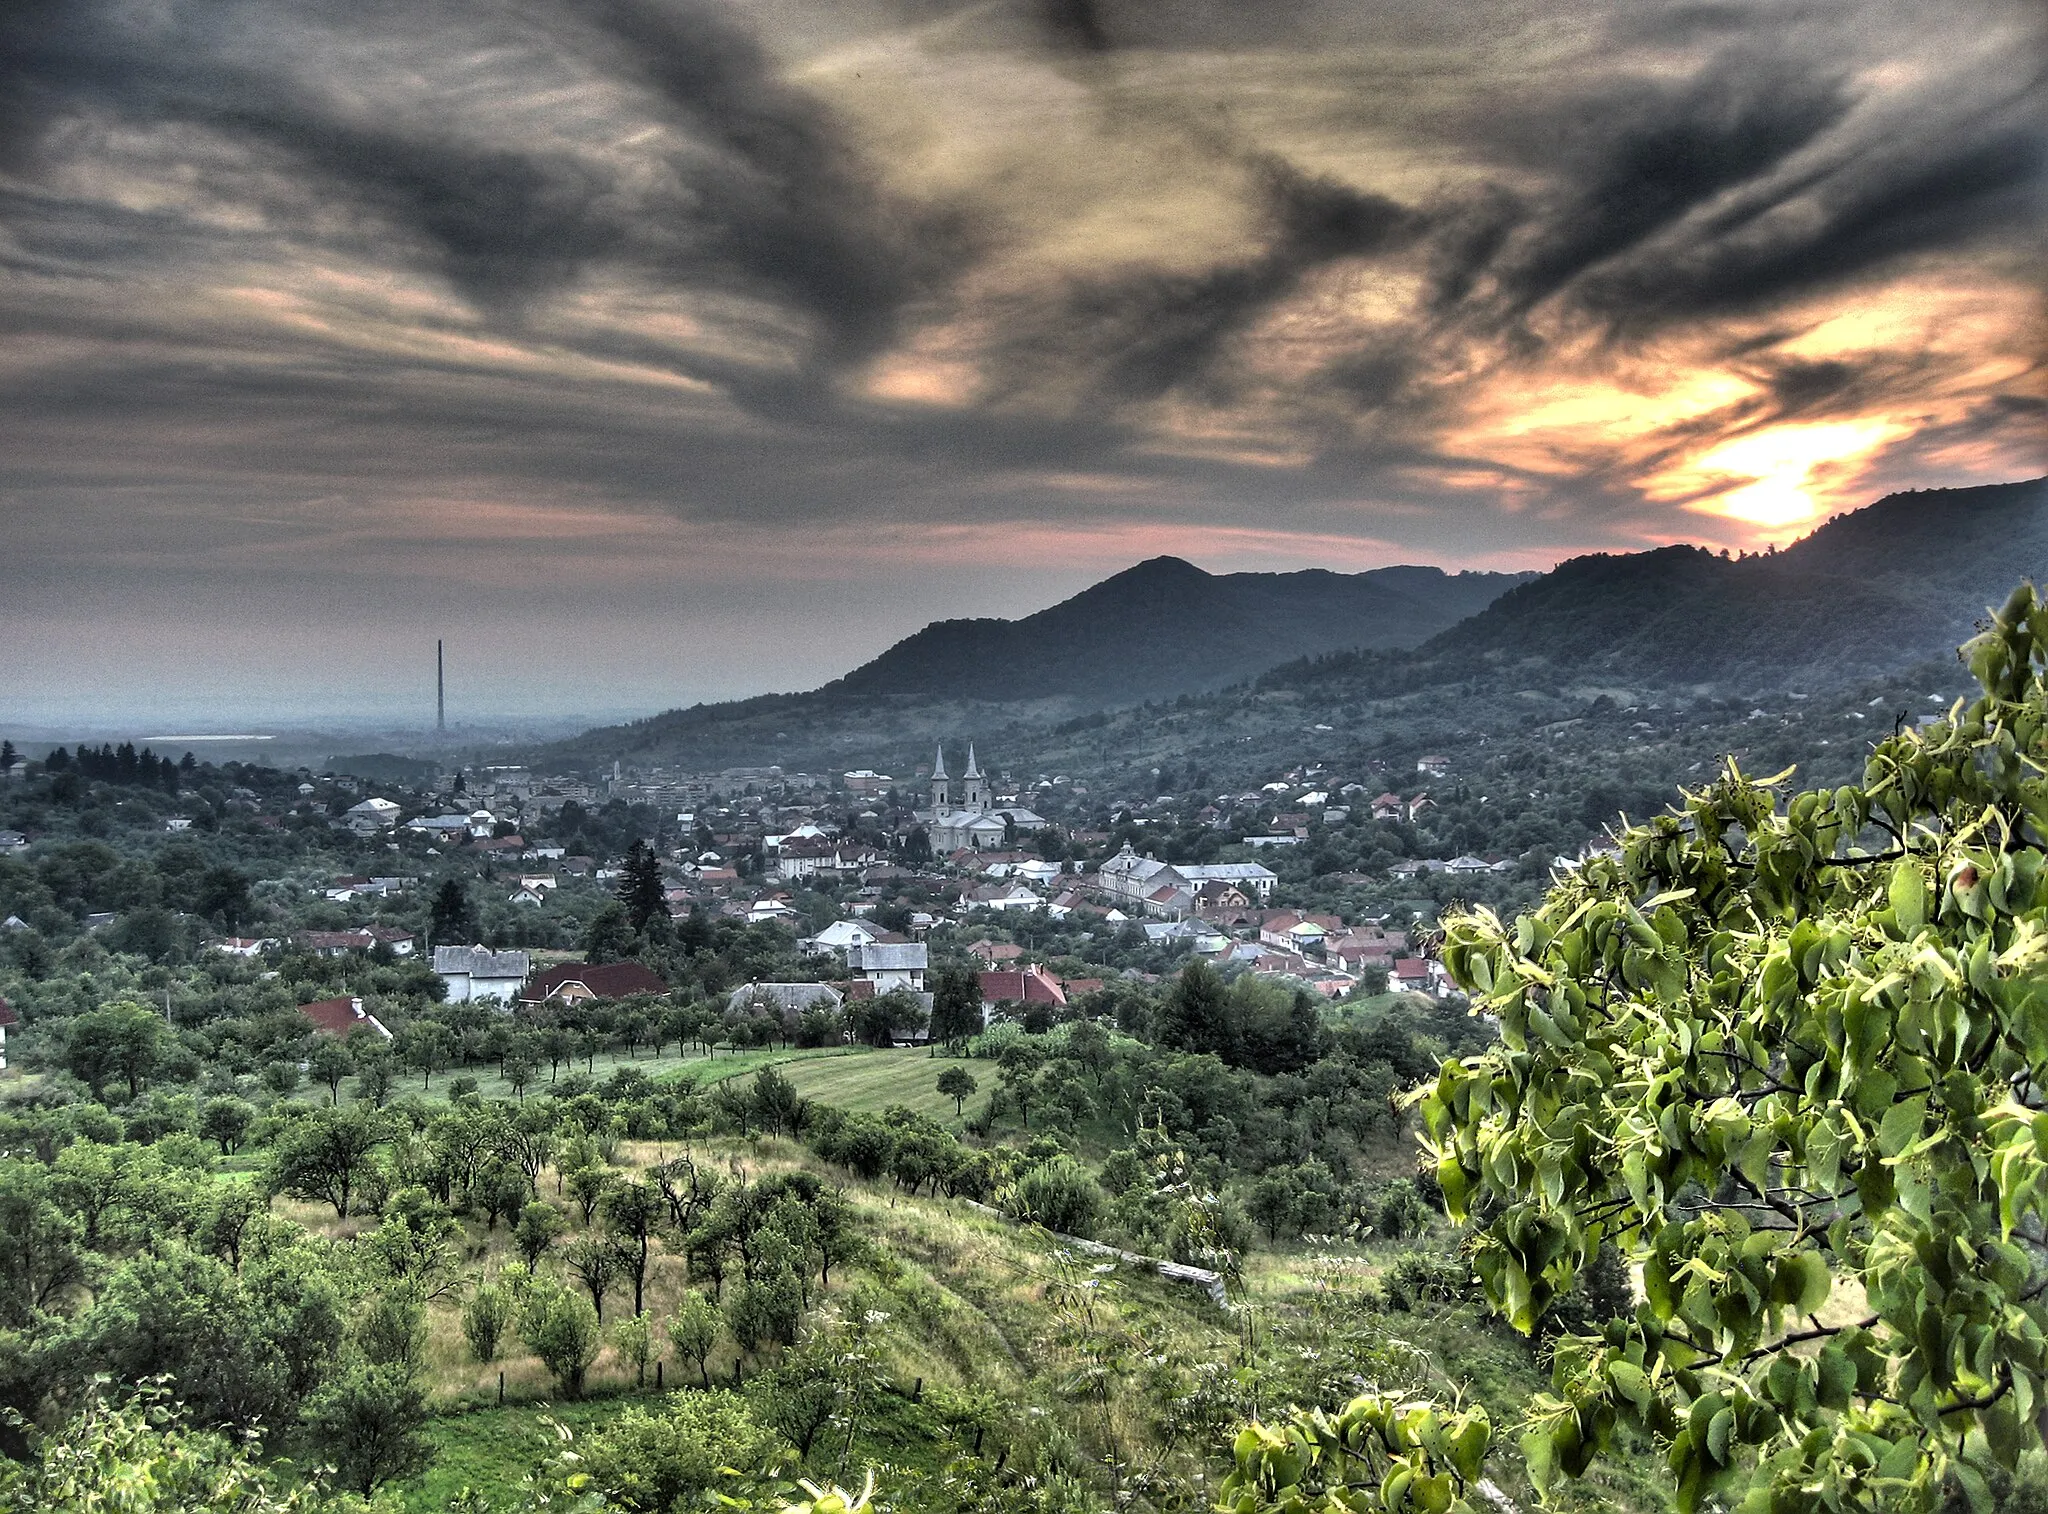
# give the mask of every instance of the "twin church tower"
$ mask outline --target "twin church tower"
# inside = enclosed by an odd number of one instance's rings
[[[986,778],[978,768],[973,746],[970,742],[965,770],[959,781],[960,787],[957,794],[946,767],[943,744],[938,747],[930,782],[931,805],[935,814],[956,809],[978,812],[985,811],[991,799]]]
[[[930,808],[919,815],[928,825],[933,851],[944,854],[963,850],[984,851],[1011,845],[1019,834],[1033,832],[1045,827],[1045,819],[1011,799],[998,811],[989,778],[980,771],[972,743],[969,747],[965,769],[957,780],[948,775],[943,746],[939,746],[930,780]]]

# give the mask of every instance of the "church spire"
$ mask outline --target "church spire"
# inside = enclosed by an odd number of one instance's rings
[[[948,777],[945,767],[943,748],[943,743],[939,743],[937,750],[934,767],[931,776],[933,780],[944,780]],[[971,754],[970,749],[970,771],[972,767]]]
[[[962,776],[967,779],[974,779],[982,776],[978,770],[975,757],[974,744],[970,742],[966,769]]]

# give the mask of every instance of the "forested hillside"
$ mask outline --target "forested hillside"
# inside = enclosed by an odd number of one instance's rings
[[[1174,559],[1156,559],[1024,622],[941,622],[824,690],[692,708],[593,732],[548,750],[552,759],[606,766],[613,758],[706,768],[771,762],[815,772],[863,765],[908,775],[939,738],[976,734],[1051,767],[1068,728],[1099,711],[1145,703],[1224,709],[1281,688],[1343,692],[1319,703],[1356,712],[1371,700],[1422,699],[1449,710],[1481,682],[1511,695],[1520,690],[1608,688],[1730,699],[1776,691],[1817,692],[1952,658],[1954,647],[2021,576],[2048,576],[2048,479],[1980,488],[1899,494],[1833,520],[1784,551],[1727,558],[1692,546],[1579,558],[1512,588],[1507,578],[1394,568],[1376,574],[1206,575]],[[1442,612],[1469,602],[1472,614],[1420,644],[1384,633],[1351,633],[1406,595]],[[1212,693],[1222,667],[1251,681]],[[1428,609],[1399,612],[1409,628],[1426,624]],[[1485,730],[1489,722],[1460,717],[1451,729]],[[1253,732],[1254,756],[1272,757]]]

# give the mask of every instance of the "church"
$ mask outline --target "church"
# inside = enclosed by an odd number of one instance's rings
[[[938,748],[930,783],[931,806],[919,816],[928,826],[932,850],[941,855],[961,850],[995,850],[1003,847],[1006,836],[1036,832],[1047,823],[1042,817],[1014,802],[997,807],[988,779],[979,769],[973,746],[970,742],[965,769],[956,786],[946,767],[943,745]]]

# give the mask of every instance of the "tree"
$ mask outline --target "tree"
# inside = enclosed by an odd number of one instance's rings
[[[355,1097],[380,1110],[389,1098],[394,1081],[391,1052],[382,1042],[361,1048],[355,1055],[357,1070]]]
[[[651,1240],[664,1215],[666,1206],[658,1189],[643,1181],[627,1181],[610,1188],[601,1199],[601,1215],[620,1269],[633,1284],[633,1312],[636,1317],[644,1312],[644,1298]]]
[[[410,1289],[398,1288],[372,1296],[355,1323],[355,1340],[365,1359],[375,1365],[398,1366],[410,1373],[421,1364],[426,1344],[426,1321],[422,1298]]]
[[[954,1050],[969,1037],[981,1031],[983,1024],[982,1003],[978,977],[970,966],[956,963],[941,968],[930,980],[933,998],[929,1036],[934,1046],[943,1044]]]
[[[568,1227],[568,1221],[554,1205],[541,1200],[535,1200],[524,1205],[513,1234],[514,1244],[527,1265],[529,1276],[535,1273],[538,1262],[552,1247],[555,1241]]]
[[[270,1189],[307,1201],[324,1201],[333,1205],[338,1219],[347,1216],[352,1195],[364,1179],[376,1146],[386,1137],[382,1120],[376,1113],[357,1105],[320,1111],[292,1123],[279,1138],[272,1153],[268,1177]]]
[[[35,1440],[33,1459],[21,1463],[0,1457],[0,1508],[60,1511],[141,1510],[207,1510],[214,1514],[311,1514],[320,1501],[316,1489],[292,1484],[266,1466],[259,1448],[252,1442],[184,1424],[161,1387],[115,1388],[110,1385],[92,1389],[76,1413]]]
[[[631,920],[623,905],[613,902],[605,905],[592,919],[579,946],[586,960],[599,963],[616,961],[625,956],[632,946],[633,930]]]
[[[1182,1051],[1214,1053],[1228,1060],[1234,1049],[1228,992],[1219,974],[1207,961],[1196,959],[1184,968],[1160,1005],[1156,1035],[1160,1044]]]
[[[621,1272],[621,1257],[612,1243],[603,1237],[587,1232],[571,1239],[562,1249],[563,1262],[589,1293],[594,1315],[601,1321],[604,1297]]]
[[[621,1361],[629,1363],[635,1368],[635,1387],[644,1386],[647,1363],[652,1357],[653,1341],[649,1324],[645,1316],[636,1315],[615,1322],[607,1329],[611,1342]]]
[[[962,1067],[954,1066],[941,1071],[937,1081],[937,1090],[941,1095],[953,1098],[956,1104],[956,1118],[962,1114],[965,1100],[978,1090],[977,1080]]]
[[[580,1398],[586,1374],[601,1346],[601,1328],[595,1310],[581,1298],[545,1280],[531,1289],[520,1319],[520,1337],[549,1370],[566,1398]]]
[[[162,1052],[166,1028],[162,1015],[132,1000],[117,1000],[74,1017],[67,1026],[64,1050],[65,1066],[92,1088],[95,1099],[104,1102],[105,1083],[118,1077],[126,1083],[130,1100],[138,1095],[144,1081],[154,1072]]]
[[[513,1320],[514,1309],[510,1291],[502,1284],[491,1281],[479,1284],[463,1307],[462,1316],[463,1333],[476,1360],[487,1364],[497,1359],[501,1343]]]
[[[368,1500],[381,1485],[417,1474],[428,1466],[432,1458],[432,1445],[419,1433],[427,1418],[425,1392],[406,1367],[363,1363],[352,1366],[317,1392],[303,1409],[302,1422],[308,1438],[334,1468],[341,1482]]]
[[[206,870],[199,880],[193,899],[194,912],[211,920],[226,934],[235,935],[253,912],[249,878],[233,867],[217,866]]]
[[[532,1083],[537,1073],[537,1066],[531,1058],[521,1052],[515,1052],[504,1058],[503,1075],[506,1083],[513,1088],[518,1099],[523,1102],[525,1089]]]
[[[685,1291],[667,1325],[668,1336],[678,1355],[697,1364],[705,1388],[709,1389],[708,1358],[715,1348],[721,1332],[723,1320],[718,1306],[701,1292],[691,1289]]]
[[[66,1295],[86,1282],[89,1275],[80,1222],[56,1204],[47,1170],[34,1163],[0,1162],[0,1326],[16,1328],[28,1325],[36,1312],[54,1309]]]
[[[451,877],[443,881],[435,895],[430,908],[429,931],[430,945],[458,945],[472,943],[479,933],[475,909],[461,881]]]
[[[315,1081],[326,1083],[330,1090],[330,1105],[338,1104],[338,1093],[341,1082],[356,1071],[355,1059],[341,1042],[327,1036],[320,1036],[312,1050],[308,1064],[308,1072]]]
[[[632,930],[637,933],[645,933],[652,921],[667,919],[665,888],[658,857],[645,840],[636,838],[627,851],[616,895]]]
[[[1484,1011],[1500,1016],[1501,1044],[1482,1058],[1448,1062],[1419,1097],[1450,1213],[1485,1216],[1472,1256],[1489,1298],[1526,1332],[1611,1239],[1641,1269],[1643,1304],[1597,1331],[1557,1341],[1551,1393],[1534,1402],[1524,1447],[1540,1487],[1581,1472],[1630,1426],[1664,1442],[1683,1510],[1747,1486],[1754,1507],[1933,1509],[1949,1483],[1986,1509],[1988,1480],[2043,1440],[2035,1412],[2048,1389],[2048,1148],[2039,1092],[2048,1073],[2048,862],[2039,766],[2048,711],[2048,605],[2024,585],[1965,653],[1982,695],[1945,719],[1876,744],[1859,784],[1783,797],[1784,774],[1758,783],[1735,769],[1623,838],[1620,858],[1589,861],[1511,928],[1482,911],[1449,920],[1444,964]],[[1823,1311],[1841,1294],[1867,1301],[1859,1318]]]
[[[220,1096],[208,1100],[200,1109],[198,1133],[202,1138],[216,1142],[223,1156],[233,1154],[247,1134],[255,1118],[255,1109],[244,1100],[231,1096]]]

